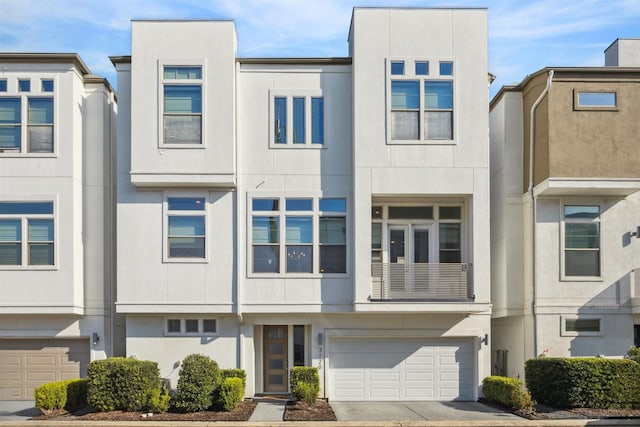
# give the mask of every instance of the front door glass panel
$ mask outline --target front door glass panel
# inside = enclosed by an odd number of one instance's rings
[[[280,326],[264,325],[264,377],[265,381],[264,388],[264,392],[287,392],[288,388],[288,346],[287,333],[288,327],[284,325]]]

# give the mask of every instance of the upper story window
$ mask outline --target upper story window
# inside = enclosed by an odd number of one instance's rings
[[[391,61],[391,74],[394,75],[404,75],[404,65],[405,65],[404,61]]]
[[[0,79],[0,92],[7,92],[7,80],[5,79]]]
[[[54,266],[54,221],[53,202],[0,202],[0,266]]]
[[[562,316],[561,321],[561,336],[578,336],[582,335],[587,336],[597,336],[602,334],[602,323],[600,318],[583,316],[577,317]]]
[[[202,66],[183,66],[165,65],[162,69],[163,95],[162,122],[162,144],[168,145],[189,146],[203,144],[203,87]]]
[[[166,243],[165,252],[165,261],[189,261],[189,260],[202,262],[206,255],[206,205],[204,197],[168,197],[166,204],[166,229],[165,239]]]
[[[54,81],[51,79],[42,79],[41,84],[41,91],[44,92],[53,92],[54,90]]]
[[[410,61],[392,61],[388,78],[390,95],[389,116],[389,138],[391,142],[415,142],[423,140],[440,142],[453,140],[454,118],[454,86],[452,78],[453,74],[453,61],[439,61],[438,74],[430,74],[429,61],[420,60]],[[403,63],[403,73],[394,73],[394,66],[398,63]],[[414,67],[404,67],[404,63],[412,63]]]
[[[165,335],[169,336],[178,335],[213,335],[217,334],[217,319],[213,318],[167,318],[165,321]]]
[[[563,247],[564,255],[563,260],[564,267],[563,276],[572,278],[589,277],[599,277],[601,273],[600,266],[600,206],[564,205],[564,242]]]
[[[0,153],[52,153],[54,149],[54,101],[52,97],[17,95],[19,96],[0,97]]]
[[[21,92],[30,92],[31,90],[31,80],[29,79],[19,79],[18,82],[18,91]]]
[[[251,273],[287,274],[346,273],[346,215],[347,207],[345,198],[283,197],[256,197],[251,200]]]
[[[270,129],[270,146],[274,148],[281,147],[294,147],[298,148],[321,147],[324,143],[324,99],[320,91],[302,91],[300,92],[280,92],[271,94]]]
[[[617,109],[617,93],[612,91],[593,92],[576,90],[574,97],[574,107],[578,110],[613,110]]]

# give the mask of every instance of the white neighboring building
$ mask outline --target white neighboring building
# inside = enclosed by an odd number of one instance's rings
[[[118,290],[117,311],[126,315],[128,356],[159,361],[161,372],[176,384],[180,360],[190,353],[205,353],[225,368],[239,367],[247,371],[247,394],[289,392],[288,367],[299,365],[319,367],[323,395],[333,400],[476,400],[482,379],[490,373],[489,173],[486,9],[411,9],[355,8],[349,36],[349,58],[236,58],[236,31],[231,21],[132,21],[132,56],[111,58],[118,72],[120,110],[118,128]]]
[[[112,172],[115,131],[116,104],[114,92],[105,79],[93,75],[76,54],[23,54],[1,53],[0,58],[0,400],[17,400],[32,399],[34,387],[46,382],[84,376],[89,361],[124,352],[123,333],[118,347],[117,328],[110,311],[115,290],[114,265]]]
[[[517,86],[504,86],[491,102],[491,219],[493,371],[498,374],[524,378],[524,361],[542,354],[559,357],[574,356],[593,356],[622,357],[632,344],[640,345],[640,263],[640,228],[640,175],[637,164],[640,102],[637,97],[640,86],[640,40],[627,39],[615,41],[605,52],[607,67],[548,67],[531,74]]]

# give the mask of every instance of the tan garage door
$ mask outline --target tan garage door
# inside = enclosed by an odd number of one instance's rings
[[[88,339],[61,340],[55,339],[0,339],[0,400],[28,400],[33,399],[33,391],[36,386],[49,382],[86,376],[86,370],[90,359]]]

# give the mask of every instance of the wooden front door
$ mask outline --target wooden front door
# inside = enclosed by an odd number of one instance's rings
[[[288,392],[288,340],[287,333],[288,329],[287,325],[279,326],[264,325],[264,392]]]

